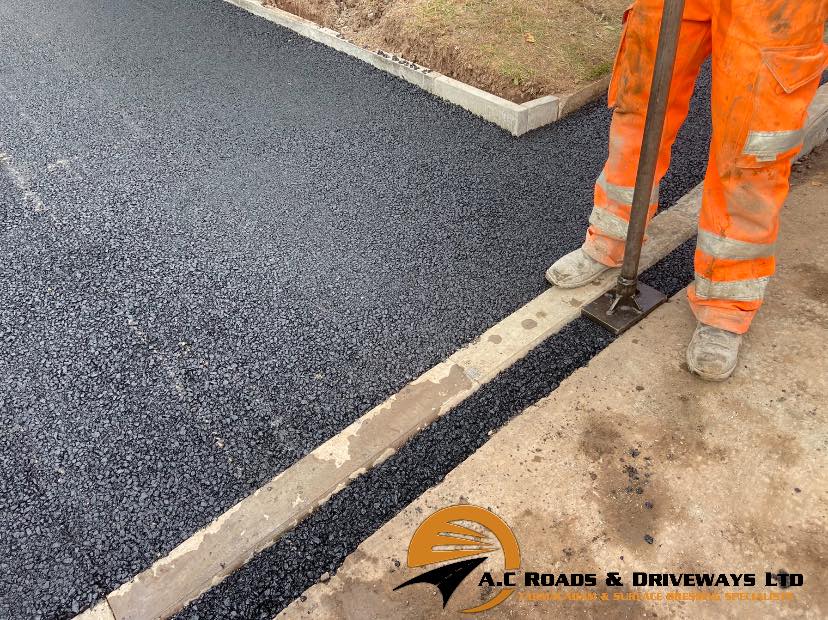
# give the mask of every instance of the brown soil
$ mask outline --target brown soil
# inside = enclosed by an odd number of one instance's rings
[[[569,93],[610,73],[621,26],[621,16],[630,0],[265,0],[265,2],[338,31],[354,42],[368,49],[381,49],[516,102],[522,102],[546,95]]]

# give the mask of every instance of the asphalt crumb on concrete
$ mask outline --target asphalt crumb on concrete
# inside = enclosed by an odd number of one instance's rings
[[[389,395],[544,290],[543,272],[551,261],[580,245],[591,206],[592,186],[606,155],[609,111],[598,101],[557,124],[518,138],[384,73],[216,0],[28,2],[26,11],[0,0],[0,109],[0,434],[0,617],[67,618],[98,600]],[[702,178],[707,150],[709,77],[705,71],[690,119],[674,148],[677,165],[664,181],[662,205],[673,203]],[[566,351],[590,351],[588,336],[570,329]],[[518,400],[521,387],[502,394]]]
[[[417,435],[386,461],[357,479],[282,538],[216,587],[206,593],[178,614],[177,619],[231,618],[271,618],[318,581],[323,574],[334,574],[345,559],[364,540],[425,491],[442,481],[445,476],[487,441],[491,432],[552,391],[567,377],[613,341],[611,334],[585,318],[579,318],[548,339],[457,407]],[[693,238],[643,274],[641,280],[672,296],[689,284],[693,276],[692,259],[695,243]]]

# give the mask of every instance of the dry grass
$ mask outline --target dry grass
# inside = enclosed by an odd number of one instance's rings
[[[602,77],[610,72],[621,26],[621,15],[630,0],[340,0],[270,0],[273,4],[341,31],[354,41],[370,49],[383,49],[514,101],[521,102],[548,94],[563,94]]]

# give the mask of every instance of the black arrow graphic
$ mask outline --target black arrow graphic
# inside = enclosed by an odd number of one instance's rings
[[[488,558],[482,557],[457,562],[439,567],[422,574],[405,582],[394,588],[395,591],[401,588],[418,583],[428,583],[437,586],[443,597],[443,607],[445,607],[450,597],[466,576]]]

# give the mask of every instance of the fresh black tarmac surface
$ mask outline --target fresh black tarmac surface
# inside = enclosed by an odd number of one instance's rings
[[[384,73],[215,0],[26,2],[0,2],[0,477],[0,618],[69,617],[116,587],[343,427],[544,289],[543,272],[550,262],[580,244],[591,203],[592,183],[605,157],[609,112],[598,103],[553,126],[517,139]],[[703,104],[695,110],[674,151],[681,164],[663,183],[662,201],[669,205],[701,178],[707,150],[708,115]],[[580,331],[566,330],[566,349],[588,357],[594,347]],[[305,565],[313,578],[339,561],[319,555],[319,565]],[[506,405],[522,389],[499,382]],[[376,502],[394,507],[392,491],[380,490]],[[441,471],[436,463],[434,473],[408,473],[432,481]],[[343,551],[365,531],[336,547]]]

